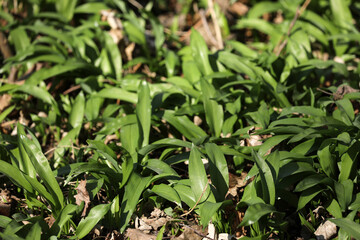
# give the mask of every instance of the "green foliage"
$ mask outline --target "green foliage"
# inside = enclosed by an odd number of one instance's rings
[[[181,15],[176,11],[171,27],[160,24],[164,1],[150,1],[142,8],[130,1],[39,1],[8,2],[0,7],[1,29],[13,54],[2,58],[0,93],[11,98],[1,112],[0,157],[1,184],[14,187],[14,193],[22,200],[14,208],[16,213],[10,216],[0,216],[1,239],[79,239],[92,237],[94,227],[100,223],[106,233],[116,230],[124,233],[133,223],[132,216],[146,214],[148,206],[164,209],[175,221],[187,221],[187,215],[197,218],[204,228],[211,220],[219,230],[233,233],[241,227],[246,229],[247,239],[265,239],[271,235],[283,239],[295,238],[292,228],[299,230],[302,225],[313,234],[322,221],[314,215],[315,209],[325,209],[323,216],[339,226],[338,239],[359,238],[359,220],[360,200],[359,185],[360,109],[359,24],[360,4],[355,1],[312,1],[300,16],[295,13],[303,1],[249,1],[250,10],[242,17],[226,18],[216,3],[214,9],[225,41],[224,49],[209,48],[209,42],[196,25],[180,30],[179,21]],[[248,181],[233,198],[229,195],[230,177],[246,171]],[[196,9],[209,7],[206,1],[180,1],[181,13],[190,16]],[[89,200],[76,201],[83,181]],[[237,213],[230,209],[246,214],[238,226],[232,226]],[[158,239],[169,235],[165,225],[157,234]],[[44,219],[55,219],[50,227]],[[188,44],[181,40],[188,35]],[[286,40],[283,50],[278,48]],[[26,210],[21,208],[22,204],[28,205]],[[180,31],[190,31],[181,36]]]

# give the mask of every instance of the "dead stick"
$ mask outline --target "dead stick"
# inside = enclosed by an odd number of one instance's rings
[[[208,0],[208,5],[210,13],[214,26],[216,37],[216,38],[218,45],[218,49],[223,49],[224,47],[221,32],[220,26],[218,22],[214,8],[213,0]]]
[[[207,239],[211,240],[215,240],[214,239],[207,236],[203,234],[197,230],[185,224],[179,222],[178,224],[184,227],[186,227],[190,229],[195,233],[200,236]]]
[[[292,30],[297,20],[306,9],[309,4],[310,4],[311,0],[306,0],[305,2],[299,10],[299,7],[297,8],[296,13],[290,24],[288,31],[286,35],[287,35],[287,39],[283,40],[284,37],[282,37],[278,44],[275,48],[274,51],[276,51],[276,56],[279,56],[283,49],[286,45],[288,41],[288,37],[289,37]]]
[[[183,217],[189,215],[196,207],[199,203],[203,196],[206,191],[207,188],[209,184],[209,183],[208,181],[204,189],[203,190],[203,191],[199,198],[193,207],[188,212],[181,215],[180,217]]]

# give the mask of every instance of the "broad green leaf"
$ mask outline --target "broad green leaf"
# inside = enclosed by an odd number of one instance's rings
[[[69,116],[69,121],[70,125],[74,128],[81,127],[83,121],[85,109],[85,98],[83,92],[81,91],[75,99]]]
[[[19,27],[15,29],[14,29],[11,31],[10,32],[11,41],[14,43],[17,54],[18,53],[21,51],[26,49],[30,44],[30,40],[27,35],[25,30],[23,27]]]
[[[266,140],[260,147],[258,151],[258,154],[261,156],[266,156],[264,155],[268,153],[267,152],[275,146],[277,145],[286,139],[292,136],[293,135],[284,134],[286,135],[276,135],[271,137],[267,139]]]
[[[203,162],[201,158],[200,152],[193,145],[191,152],[190,151],[189,166],[189,178],[191,182],[191,187],[195,197],[197,200],[200,199],[199,203],[203,203],[204,201],[208,200],[210,192],[210,188],[207,177]]]
[[[43,181],[45,186],[52,196],[56,201],[56,206],[59,211],[62,207],[64,202],[64,198],[60,187],[53,174],[48,161],[41,151],[25,134],[24,127],[19,123],[17,126],[20,139],[24,144],[25,149],[35,169],[39,176]]]
[[[192,191],[191,187],[183,184],[176,184],[174,187],[174,188],[177,192],[180,197],[182,202],[186,203],[190,208],[194,207],[195,204],[197,200],[194,195],[193,191]]]
[[[201,82],[202,98],[204,106],[206,119],[210,128],[212,135],[216,137],[220,137],[222,127],[223,123],[223,119],[224,115],[222,106],[214,100],[213,99],[216,95],[216,91],[214,87],[208,81],[203,78],[199,81]]]
[[[352,20],[352,15],[348,4],[347,1],[337,0],[330,0],[330,4],[333,15],[332,15],[337,26],[342,28],[343,29],[349,29],[353,25]]]
[[[87,2],[83,4],[76,7],[75,12],[76,13],[84,13],[88,14],[92,13],[95,14],[100,13],[101,10],[107,10],[108,8],[106,4],[102,2]]]
[[[70,21],[73,17],[74,12],[76,4],[77,4],[77,0],[63,0],[59,1],[56,1],[56,4],[55,4],[57,12],[58,12],[64,16],[67,21]]]
[[[294,188],[294,192],[301,192],[307,189],[317,185],[327,178],[322,174],[314,174],[309,176],[308,176],[304,178],[297,184],[295,190]]]
[[[346,180],[349,179],[353,166],[354,160],[350,157],[349,153],[344,153],[341,157],[341,161],[339,164],[340,172],[339,177],[339,181],[341,182]]]
[[[282,35],[281,34],[274,26],[267,21],[262,19],[247,19],[243,18],[240,20],[238,20],[235,26],[235,28],[239,29],[248,28],[255,29],[259,31],[267,34],[271,37],[271,41],[274,43],[280,42],[279,41]]]
[[[130,154],[135,164],[138,160],[137,155],[137,153],[136,153],[138,149],[140,136],[139,135],[139,130],[140,126],[136,123],[135,124],[131,124],[123,126],[120,131],[120,134],[122,145]]]
[[[251,225],[255,223],[262,217],[271,213],[276,212],[277,212],[274,206],[268,204],[260,203],[255,203],[257,204],[250,205],[246,211],[243,219],[239,226],[239,227],[243,226],[247,226]]]
[[[252,154],[256,164],[259,170],[260,178],[261,178],[262,190],[263,195],[265,202],[267,202],[272,205],[274,205],[276,196],[275,185],[275,180],[271,170],[268,164],[257,152],[253,151],[252,150]]]
[[[360,224],[357,223],[349,219],[345,218],[341,218],[339,219],[329,219],[330,221],[334,223],[343,230],[349,234],[354,238],[356,239],[360,239]]]
[[[133,213],[141,195],[143,191],[148,185],[150,183],[151,177],[152,176],[144,177],[143,177],[134,172],[131,175],[129,180],[125,187],[125,191],[123,199],[121,204],[120,229],[121,232],[124,232],[125,228],[126,228],[131,217]]]
[[[218,194],[219,199],[224,200],[229,188],[229,171],[228,169],[226,160],[221,150],[216,144],[212,143],[206,143],[205,146],[206,153],[209,157],[209,167],[210,175],[212,183],[215,187]]]
[[[221,206],[222,206],[223,202],[219,202],[215,203],[207,201],[205,203],[201,205],[200,210],[201,223],[203,227],[206,227],[209,223],[211,219]]]
[[[92,72],[96,73],[98,70],[91,65],[80,61],[69,60],[62,64],[58,64],[49,68],[43,68],[33,73],[26,81],[29,84],[34,85],[38,84],[44,80],[45,80],[58,75],[76,70],[87,69],[87,71],[91,70]]]
[[[177,172],[166,163],[160,160],[156,159],[149,159],[146,163],[146,168],[150,169],[160,175],[165,173],[171,175],[176,178],[179,178],[180,180],[180,177]],[[169,179],[169,183],[173,181]]]
[[[41,238],[41,236],[42,230],[40,225],[39,222],[35,222],[29,231],[26,235],[26,236],[25,240],[40,240]]]
[[[171,138],[164,138],[166,139],[159,140],[147,146],[146,146],[139,150],[139,154],[141,155],[145,155],[154,150],[164,147],[180,147],[191,148],[192,146],[192,144],[188,142],[177,139]]]
[[[187,116],[176,116],[174,112],[170,110],[166,110],[163,115],[163,119],[170,123],[173,126],[183,135],[188,139],[191,141],[195,141],[197,139],[202,138],[207,136],[205,132],[199,127],[194,124]]]
[[[104,216],[109,210],[111,205],[109,204],[99,204],[91,209],[87,216],[83,219],[80,222],[76,230],[76,236],[80,239],[86,236],[95,226]]]
[[[277,11],[282,8],[282,6],[280,2],[276,2],[262,1],[263,2],[258,2],[251,8],[249,10],[247,14],[247,16],[249,19],[258,18],[262,16],[263,14],[272,12]]]
[[[56,219],[56,220],[53,224],[50,230],[50,232],[54,235],[60,236],[60,235],[62,228],[66,222],[68,222],[77,209],[77,206],[73,204],[69,204],[64,207],[59,215]]]
[[[308,189],[302,192],[299,199],[298,204],[298,205],[297,209],[299,210],[305,207],[307,203],[309,203],[315,196],[324,191],[324,188],[319,186],[315,186],[313,187]]]
[[[136,112],[137,118],[139,125],[139,141],[138,145],[140,147],[138,148],[146,146],[149,144],[149,140],[151,124],[151,102],[150,91],[148,83],[145,81],[143,81],[140,86],[140,88],[138,94],[138,100],[136,108]]]
[[[346,211],[346,210],[351,203],[352,202],[353,194],[353,190],[354,186],[352,180],[348,179],[347,180],[340,182],[335,182],[335,191],[337,198],[337,199],[342,210],[342,211]]]
[[[193,58],[201,73],[205,76],[210,74],[214,72],[213,71],[210,64],[208,56],[208,49],[206,44],[203,38],[200,34],[199,32],[192,28],[191,32],[190,41],[190,45]]]
[[[121,79],[122,69],[122,60],[120,51],[117,45],[109,34],[105,32],[104,34],[106,51],[108,56],[111,63],[111,66],[115,75],[116,80],[120,80]]]
[[[32,187],[23,175],[23,174],[20,170],[8,163],[2,160],[0,160],[0,172],[1,172],[7,176],[13,183],[31,193],[35,191],[33,189]]]
[[[349,99],[343,98],[345,99],[343,99],[336,101],[337,106],[342,110],[344,111],[351,121],[353,121],[355,117],[355,115],[354,110],[352,104]]]
[[[74,143],[75,143],[75,139],[76,139],[80,131],[81,126],[79,126],[68,132],[68,133],[65,137],[61,139],[57,146],[55,151],[54,152],[54,162],[55,160],[54,167],[57,168],[61,161],[61,159],[64,155],[67,149]]]
[[[227,67],[239,73],[243,73],[247,75],[252,79],[254,79],[256,78],[256,74],[253,69],[249,66],[245,60],[239,56],[238,55],[227,52],[220,52],[218,58],[219,61]]]
[[[181,201],[179,196],[177,192],[173,188],[168,185],[164,184],[158,184],[160,185],[156,185],[150,190],[152,191],[156,194],[168,200],[169,201],[173,202],[180,206],[181,206]]]
[[[9,107],[2,111],[0,115],[0,122],[4,122],[2,121],[13,111],[16,106],[17,105],[13,105]]]
[[[318,152],[317,152],[320,164],[323,170],[327,176],[333,179],[335,179],[335,176],[337,176],[337,169],[336,165],[337,165],[336,159],[333,158],[331,153],[330,150],[330,145],[328,144],[324,144],[326,145],[319,148]]]
[[[334,199],[332,199],[332,200],[329,205],[329,206],[326,207],[326,209],[333,217],[338,218],[342,218],[342,213],[339,203]]]
[[[304,114],[314,116],[320,116],[318,117],[326,116],[326,113],[320,109],[308,106],[296,106],[292,107],[284,108],[281,113],[279,117],[280,118],[289,114],[296,114],[296,115],[300,114]]]
[[[127,91],[123,89],[115,87],[106,87],[108,88],[104,88],[101,90],[96,94],[94,96],[112,99],[118,99],[126,101],[132,103],[137,103],[137,94],[130,92]]]

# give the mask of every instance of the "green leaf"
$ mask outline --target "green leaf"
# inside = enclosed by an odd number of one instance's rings
[[[337,0],[330,0],[330,4],[332,12],[333,12],[332,16],[334,17],[334,21],[336,25],[344,29],[350,29],[352,26],[353,25],[352,20],[353,18],[350,10],[347,1]]]
[[[337,169],[336,165],[337,165],[336,159],[333,158],[331,153],[330,150],[330,145],[325,143],[324,146],[320,147],[317,154],[318,154],[319,161],[321,166],[323,170],[327,176],[333,179],[335,179],[335,176],[337,176]]]
[[[339,203],[334,199],[333,198],[329,205],[330,206],[326,207],[327,211],[334,217],[337,218],[342,218],[342,213]]]
[[[105,3],[101,2],[88,2],[76,7],[75,12],[75,13],[79,14],[82,13],[91,14],[89,13],[95,14],[99,13],[103,10],[105,10],[109,9]]]
[[[351,101],[348,99],[345,98],[337,101],[336,102],[337,106],[343,111],[344,111],[351,121],[353,121],[355,117],[355,115],[353,107]]]
[[[268,164],[258,153],[253,150],[252,153],[254,159],[257,167],[258,167],[261,180],[263,195],[264,201],[270,203],[268,204],[274,205],[276,196],[275,185],[275,180],[273,176],[272,172]]]
[[[200,210],[201,223],[203,227],[206,227],[210,221],[211,219],[221,206],[222,206],[223,202],[222,202],[213,203],[208,201],[201,205]]]
[[[204,76],[209,75],[214,72],[213,71],[210,64],[208,56],[208,49],[206,44],[203,38],[200,34],[199,32],[192,28],[191,32],[190,41],[190,45],[192,53],[193,58],[200,71],[203,75]]]
[[[29,139],[25,134],[24,127],[20,124],[18,124],[17,127],[20,140],[24,145],[26,151],[39,177],[43,180],[44,184],[51,195],[55,200],[57,210],[61,210],[64,202],[64,198],[60,187],[53,174],[48,161],[41,151],[34,142]]]
[[[137,119],[139,123],[139,145],[138,143],[139,148],[142,147],[146,146],[149,144],[149,140],[151,123],[151,102],[150,91],[148,83],[145,81],[143,81],[140,86],[140,88],[138,94],[138,102],[136,107],[136,111]]]
[[[302,192],[298,202],[298,207],[297,209],[299,210],[305,207],[307,203],[309,203],[315,196],[324,191],[324,188],[319,186],[315,186],[313,187],[308,189]]]
[[[229,188],[229,171],[228,169],[226,160],[221,150],[216,144],[212,143],[206,143],[205,146],[206,153],[209,157],[209,168],[211,180],[216,189],[217,192],[219,196],[219,199],[224,200]]]
[[[111,204],[99,204],[91,209],[87,216],[83,219],[80,222],[76,230],[76,236],[80,239],[84,237],[88,234],[110,209]]]
[[[149,184],[152,177],[151,176],[145,177],[143,177],[134,172],[133,172],[130,177],[125,187],[125,191],[123,199],[121,205],[120,228],[120,232],[123,233],[133,213],[141,195],[143,191],[148,185]]]
[[[39,240],[41,239],[41,235],[42,231],[41,227],[38,221],[34,223],[30,230],[26,235],[26,236],[25,240]]]
[[[342,218],[338,219],[329,219],[330,221],[334,223],[339,227],[356,239],[360,239],[360,224],[356,223],[353,221],[349,219],[345,218]]]
[[[111,63],[111,66],[115,75],[116,80],[120,80],[121,79],[122,69],[122,60],[120,51],[117,45],[114,41],[112,37],[106,32],[104,32],[105,44],[106,51],[108,56]]]
[[[64,207],[59,215],[56,219],[56,220],[53,224],[50,230],[51,234],[55,235],[60,236],[61,231],[65,223],[69,221],[70,220],[77,209],[77,206],[73,204],[69,204]]]
[[[216,97],[216,91],[214,87],[208,81],[203,78],[200,80],[202,93],[202,98],[204,106],[206,118],[213,136],[218,137],[220,137],[221,131],[222,128],[224,115],[222,106],[214,100],[212,99]]]
[[[180,147],[191,148],[192,146],[192,144],[188,142],[177,139],[171,138],[164,138],[166,139],[159,140],[147,146],[146,146],[139,150],[139,154],[144,156],[154,150],[164,147]]]
[[[190,153],[189,164],[188,169],[189,167],[189,178],[191,182],[192,192],[193,190],[194,195],[197,200],[200,199],[199,203],[206,201],[209,197],[210,192],[210,188],[207,177],[203,162],[201,158],[200,152],[193,146]]]
[[[246,211],[243,219],[239,226],[239,227],[243,226],[247,226],[251,225],[255,223],[262,217],[268,214],[275,212],[277,212],[274,206],[268,204],[260,203],[255,203],[257,204],[250,205]]]
[[[173,188],[168,185],[164,184],[158,184],[160,185],[156,185],[150,190],[152,191],[156,194],[168,200],[169,201],[173,202],[180,206],[181,206],[181,200],[177,192]]]
[[[326,116],[326,113],[320,109],[309,106],[296,106],[292,107],[284,108],[279,117],[280,118],[287,115],[292,114],[300,114],[298,113],[314,116],[320,116],[318,117]]]
[[[126,101],[130,103],[137,103],[138,98],[136,93],[129,92],[120,88],[114,87],[106,87],[108,88],[104,88],[101,90],[96,94],[94,96],[112,99],[118,99]]]
[[[207,136],[207,135],[201,128],[197,126],[186,116],[176,116],[174,112],[170,110],[166,110],[163,115],[163,119],[173,126],[183,135],[188,139],[193,142],[197,141],[196,140]]]
[[[66,20],[69,21],[73,18],[73,16],[76,4],[77,4],[77,0],[63,0],[59,1],[56,1],[56,4],[55,4],[57,12],[58,12],[65,17]]]
[[[85,109],[85,98],[83,92],[81,91],[75,99],[69,116],[69,121],[70,125],[74,128],[81,127],[83,121]]]
[[[33,188],[32,187],[23,175],[23,174],[20,170],[8,163],[4,161],[0,160],[0,172],[7,176],[11,181],[19,187],[24,189],[29,192],[34,192]]]

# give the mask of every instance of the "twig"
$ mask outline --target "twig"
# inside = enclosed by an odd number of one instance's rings
[[[319,88],[317,88],[317,90],[328,95],[333,96],[334,94],[323,90]]]
[[[212,36],[211,31],[208,25],[206,18],[206,16],[203,10],[201,9],[199,12],[201,19],[203,25],[205,29],[205,32],[213,45],[216,46],[217,44],[217,42],[213,35]]]
[[[2,32],[0,32],[0,50],[5,60],[13,56],[10,46],[8,45],[8,41],[4,33]],[[9,83],[13,83],[15,80],[17,71],[16,67],[12,66],[10,70],[10,72],[8,77],[8,81]]]
[[[59,148],[70,148],[80,150],[81,148],[73,146],[74,145],[68,145],[66,146],[58,146],[50,149],[43,154],[46,155],[47,155],[52,152]]]
[[[179,222],[178,224],[181,226],[191,229],[192,231],[203,238],[209,239],[210,240],[214,240],[214,239],[207,236],[195,229],[189,226]]]
[[[296,13],[290,24],[289,28],[286,35],[287,37],[285,40],[283,40],[284,36],[283,36],[277,45],[274,50],[274,53],[276,50],[276,56],[279,56],[283,49],[286,45],[288,41],[288,38],[297,20],[306,9],[309,4],[310,4],[311,0],[306,0],[300,9],[299,6],[296,11]]]
[[[134,6],[139,9],[143,9],[143,7],[140,3],[135,0],[129,0],[129,4],[130,3]]]
[[[203,190],[203,191],[199,198],[193,207],[188,212],[181,215],[179,216],[182,217],[189,215],[196,207],[199,203],[203,196],[206,191],[209,184],[209,183],[208,181],[204,189]]]
[[[215,13],[214,8],[213,0],[208,0],[208,6],[210,13],[214,26],[216,37],[218,48],[218,49],[222,49],[224,48],[223,41],[221,33],[220,24],[219,26],[218,20]]]

